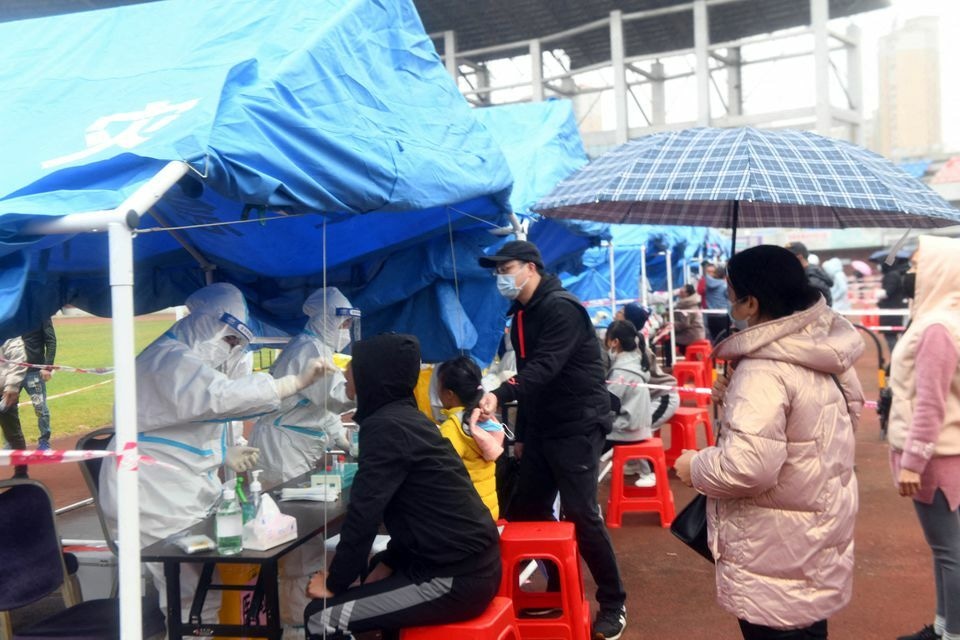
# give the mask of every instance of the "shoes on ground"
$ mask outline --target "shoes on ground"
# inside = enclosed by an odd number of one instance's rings
[[[940,640],[941,636],[935,632],[933,625],[927,625],[917,632],[912,634],[898,637],[897,640]]]
[[[616,608],[601,609],[598,613],[594,622],[592,631],[594,640],[617,640],[621,637],[626,625],[626,609],[624,605]]]
[[[648,488],[656,486],[656,475],[653,473],[646,473],[640,475],[634,483],[635,486],[642,488]]]
[[[42,441],[39,441],[37,446],[37,450],[40,451],[50,450],[51,448],[49,441],[44,440],[40,440]]]

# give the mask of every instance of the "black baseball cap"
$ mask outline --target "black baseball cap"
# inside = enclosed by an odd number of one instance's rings
[[[495,267],[501,263],[516,260],[533,263],[540,269],[544,267],[541,255],[537,247],[533,243],[526,241],[511,241],[504,244],[494,255],[482,257],[478,259],[480,267],[490,268]]]
[[[795,255],[801,256],[805,259],[809,257],[809,252],[806,246],[801,242],[793,241],[795,242],[790,242],[785,245],[785,248]]]

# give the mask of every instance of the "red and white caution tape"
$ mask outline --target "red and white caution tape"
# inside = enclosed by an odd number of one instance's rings
[[[635,388],[644,388],[660,390],[690,392],[703,395],[708,395],[712,394],[712,388],[706,388],[687,386],[662,385],[638,382],[629,382],[621,378],[614,380],[608,380],[605,382],[609,385],[625,386]]]
[[[12,364],[20,367],[45,371],[64,371],[78,373],[100,375],[109,375],[114,373],[114,369],[110,367],[86,368],[74,367],[66,365],[42,365],[13,361],[0,357],[0,363],[5,364]]]
[[[150,456],[140,455],[130,455],[127,451],[136,446],[135,443],[128,443],[123,452],[119,454],[115,451],[61,450],[0,450],[0,465],[18,466],[23,465],[54,464],[76,462],[109,457],[119,457],[118,463],[136,469],[138,463],[153,464],[176,470],[180,467],[156,460]]]

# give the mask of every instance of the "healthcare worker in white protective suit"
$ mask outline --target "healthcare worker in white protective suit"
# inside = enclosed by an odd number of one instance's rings
[[[136,359],[137,386],[138,452],[174,466],[139,464],[139,484],[141,544],[146,546],[199,522],[213,512],[222,492],[218,469],[224,463],[239,473],[256,466],[256,448],[228,446],[226,424],[230,420],[277,410],[283,398],[289,397],[330,371],[332,366],[317,360],[305,365],[300,372],[277,379],[266,373],[255,373],[233,380],[217,369],[230,362],[237,349],[245,349],[252,336],[249,328],[230,313],[216,315],[198,311],[182,319],[151,344]],[[113,528],[117,527],[116,464],[103,464],[100,477],[100,502],[105,515]],[[181,612],[186,621],[189,611],[199,578],[200,564],[187,563],[181,566]],[[220,603],[219,591],[209,591],[202,611],[202,622],[216,622]],[[165,581],[161,564],[146,564],[160,595],[162,610],[166,607]]]
[[[225,313],[232,315],[245,324],[251,326],[249,312],[245,297],[238,287],[229,283],[213,283],[195,291],[183,302],[190,313],[205,313],[220,316]],[[232,350],[229,360],[218,368],[230,378],[235,379],[248,375],[253,372],[253,351],[246,348],[237,348]],[[231,422],[228,428],[227,439],[228,445],[244,446],[248,444],[244,436],[244,426],[241,420]],[[224,478],[228,480],[234,479],[234,474],[227,473]]]
[[[321,466],[325,452],[330,449],[348,450],[350,445],[341,420],[342,414],[356,408],[355,398],[347,396],[345,377],[338,370],[283,401],[279,412],[258,418],[251,437],[251,445],[260,449],[260,467],[264,470],[261,479],[265,486],[274,486]],[[336,287],[316,290],[306,299],[302,309],[309,318],[302,332],[289,342],[271,368],[272,374],[277,377],[300,371],[307,362],[317,358],[332,362],[334,352],[341,352],[350,344],[352,325],[358,318],[359,313]]]
[[[340,415],[356,408],[355,398],[347,394],[345,377],[337,370],[283,401],[279,412],[258,418],[251,437],[251,445],[260,449],[260,465],[264,470],[261,479],[266,487],[283,482],[323,465],[324,453],[329,449],[347,450],[350,446]],[[304,330],[287,344],[272,368],[273,375],[278,377],[302,369],[305,363],[318,358],[327,361],[332,360],[334,352],[342,352],[351,342],[351,331],[360,329],[353,324],[359,322],[359,312],[337,288],[329,287],[314,292],[304,303],[303,310],[308,317]],[[286,555],[279,565],[279,587],[281,622],[289,628],[303,625],[303,612],[310,599],[305,592],[311,575],[324,568],[324,540],[318,537]]]

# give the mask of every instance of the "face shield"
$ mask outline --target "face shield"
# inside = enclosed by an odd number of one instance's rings
[[[338,333],[337,343],[334,350],[341,353],[351,344],[361,339],[361,319],[362,315],[360,309],[353,307],[337,307],[335,311],[335,316],[337,321]]]
[[[223,368],[240,358],[242,358],[253,337],[253,333],[248,326],[230,313],[223,313],[219,318],[221,327],[212,338],[203,341],[196,344],[193,349],[205,364],[214,368]]]

